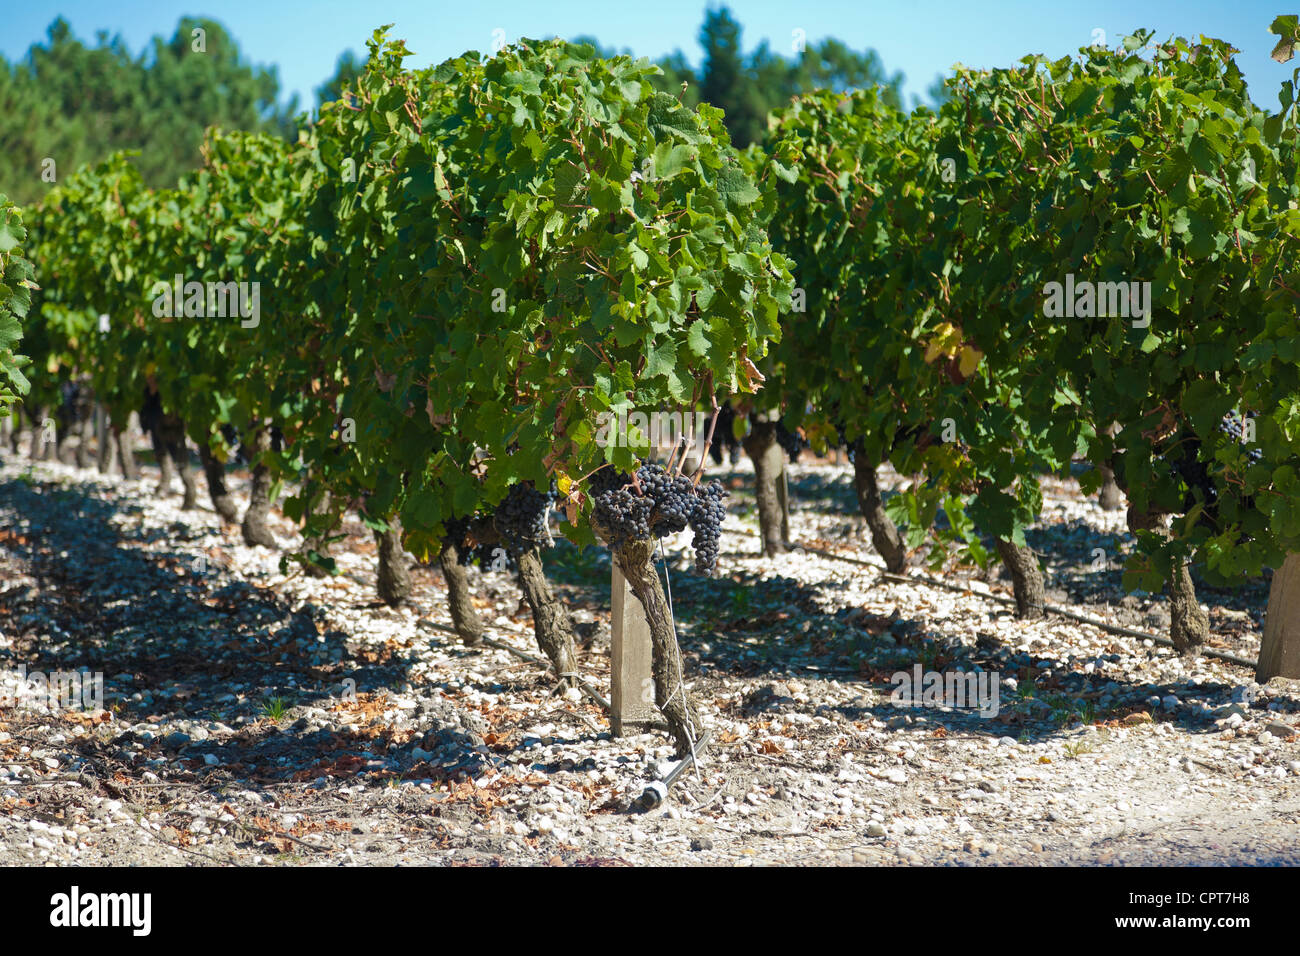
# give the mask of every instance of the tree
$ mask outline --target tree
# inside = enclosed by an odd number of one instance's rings
[[[745,63],[741,46],[741,27],[726,7],[707,11],[698,39],[705,52],[699,92],[701,100],[724,109],[727,128],[734,144],[742,146],[752,142],[761,136],[766,113],[753,80],[754,76]]]
[[[656,81],[659,89],[681,98],[686,106],[707,102],[724,110],[725,122],[734,145],[743,148],[762,139],[770,111],[787,106],[793,97],[824,89],[842,92],[876,86],[883,87],[883,101],[893,106],[900,105],[903,73],[888,74],[876,52],[869,50],[859,53],[832,37],[804,48],[793,60],[775,53],[765,40],[747,57],[742,51],[742,27],[726,7],[707,11],[698,39],[706,54],[700,69],[696,71],[679,50],[657,62],[664,75]]]
[[[952,96],[945,77],[941,75],[937,75],[932,83],[927,89],[926,93],[929,98],[931,106],[935,109],[941,108]]]
[[[350,88],[365,69],[366,60],[357,56],[350,50],[345,50],[337,59],[334,75],[322,85],[316,88],[317,106],[340,99],[344,91]]]
[[[786,97],[810,93],[819,89],[827,89],[840,93],[877,86],[881,88],[881,100],[888,106],[899,107],[901,86],[905,76],[900,72],[889,75],[877,53],[873,49],[858,53],[836,39],[828,38],[819,44],[807,47],[796,62],[789,66]]]
[[[233,38],[215,20],[182,18],[170,38],[155,36],[141,55],[132,55],[121,38],[98,34],[94,46],[85,46],[61,17],[50,25],[45,43],[33,45],[17,64],[0,60],[0,187],[21,203],[32,203],[80,165],[101,160],[120,148],[139,150],[138,166],[148,186],[173,186],[182,174],[199,166],[203,133],[208,126],[269,131],[282,136],[290,134],[296,99],[283,106],[278,101],[279,83],[274,69],[251,65],[243,59]]]

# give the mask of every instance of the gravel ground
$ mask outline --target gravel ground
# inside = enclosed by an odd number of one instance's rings
[[[137,482],[17,459],[0,466],[0,670],[103,672],[106,710],[46,712],[39,703],[0,701],[0,864],[325,865],[1300,864],[1300,682],[1254,685],[1250,669],[1208,657],[1181,658],[1159,644],[1059,618],[1023,623],[990,597],[1010,590],[995,574],[951,567],[944,578],[964,592],[882,578],[879,569],[798,551],[770,560],[759,557],[744,466],[737,471],[716,581],[689,575],[682,543],[670,542],[667,560],[689,681],[714,736],[698,775],[686,774],[660,809],[634,814],[628,806],[669,763],[672,748],[661,734],[611,740],[603,711],[576,693],[557,697],[538,667],[497,649],[467,650],[452,635],[440,573],[417,566],[412,601],[395,611],[374,602],[374,543],[358,523],[337,551],[342,574],[325,580],[280,573],[278,553],[248,547],[206,507],[182,513],[178,497],[154,499],[155,468]],[[1073,481],[1045,480],[1046,513],[1029,539],[1047,562],[1051,600],[1113,623],[1157,632],[1169,622],[1163,598],[1120,593],[1118,567],[1130,542],[1122,518],[1080,498]],[[873,562],[846,468],[818,462],[793,468],[792,537],[804,544]],[[547,566],[585,635],[580,664],[595,686],[608,685],[608,556],[559,546]],[[922,669],[999,675],[998,715],[947,706],[905,707],[891,702],[893,672]],[[1254,658],[1267,583],[1238,592],[1203,590],[1217,649]],[[534,653],[529,614],[508,574],[472,571],[472,583],[492,636]],[[299,541],[292,525],[277,517],[273,526],[285,547]]]

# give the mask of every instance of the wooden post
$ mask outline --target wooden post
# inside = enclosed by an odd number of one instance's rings
[[[1287,555],[1281,568],[1275,569],[1266,610],[1261,648],[1257,665],[1256,680],[1260,685],[1277,676],[1300,680],[1300,554],[1292,553]]]
[[[781,511],[782,539],[785,544],[789,545],[791,541],[789,525],[790,516],[788,482],[788,468],[783,468],[777,484],[777,490],[778,500]]]
[[[107,474],[111,469],[113,457],[112,453],[113,449],[108,440],[108,430],[106,424],[105,410],[102,404],[96,403],[94,407],[94,423],[97,453],[98,469],[101,474]]]
[[[615,737],[634,735],[647,732],[659,717],[654,702],[655,696],[652,669],[653,652],[649,627],[641,603],[632,592],[617,563],[613,563],[611,587],[612,630],[611,649],[611,730]]]

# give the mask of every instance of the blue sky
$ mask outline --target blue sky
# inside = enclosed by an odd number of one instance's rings
[[[459,4],[426,0],[215,0],[179,3],[168,0],[68,0],[59,3],[6,1],[0,54],[15,60],[44,35],[51,20],[62,14],[86,43],[100,30],[121,34],[134,53],[155,33],[170,34],[181,15],[205,15],[221,21],[235,36],[250,61],[277,65],[284,90],[298,93],[304,106],[314,105],[313,89],[332,73],[336,57],[345,47],[364,52],[364,41],[376,26],[390,22],[415,54],[414,67],[437,62],[470,49],[491,50],[493,31],[500,29],[507,38],[594,35],[604,44],[654,58],[679,48],[695,63],[702,54],[696,39],[706,4],[701,0],[656,0],[652,3],[545,0],[463,0]],[[735,0],[728,5],[743,26],[746,51],[766,37],[776,51],[789,53],[794,30],[802,30],[810,43],[831,35],[856,48],[875,47],[888,69],[906,73],[906,93],[922,95],[935,76],[959,61],[977,67],[1004,66],[1031,52],[1060,57],[1094,41],[1094,31],[1104,31],[1107,44],[1141,26],[1156,29],[1157,37],[1210,35],[1226,39],[1243,51],[1238,59],[1258,105],[1276,109],[1276,89],[1298,64],[1279,65],[1268,58],[1274,42],[1267,27],[1277,13],[1294,12],[1254,0],[1192,0],[1071,3],[961,0],[871,2],[846,0]]]

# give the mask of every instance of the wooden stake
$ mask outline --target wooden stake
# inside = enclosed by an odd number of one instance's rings
[[[1277,676],[1300,680],[1300,554],[1292,553],[1287,555],[1282,567],[1275,570],[1271,584],[1255,681],[1262,684]]]
[[[632,593],[630,587],[616,563],[612,561],[611,598],[612,617],[610,721],[614,737],[634,735],[647,732],[654,723],[662,721],[655,706],[655,692],[652,668],[653,651],[649,626],[641,604]]]

